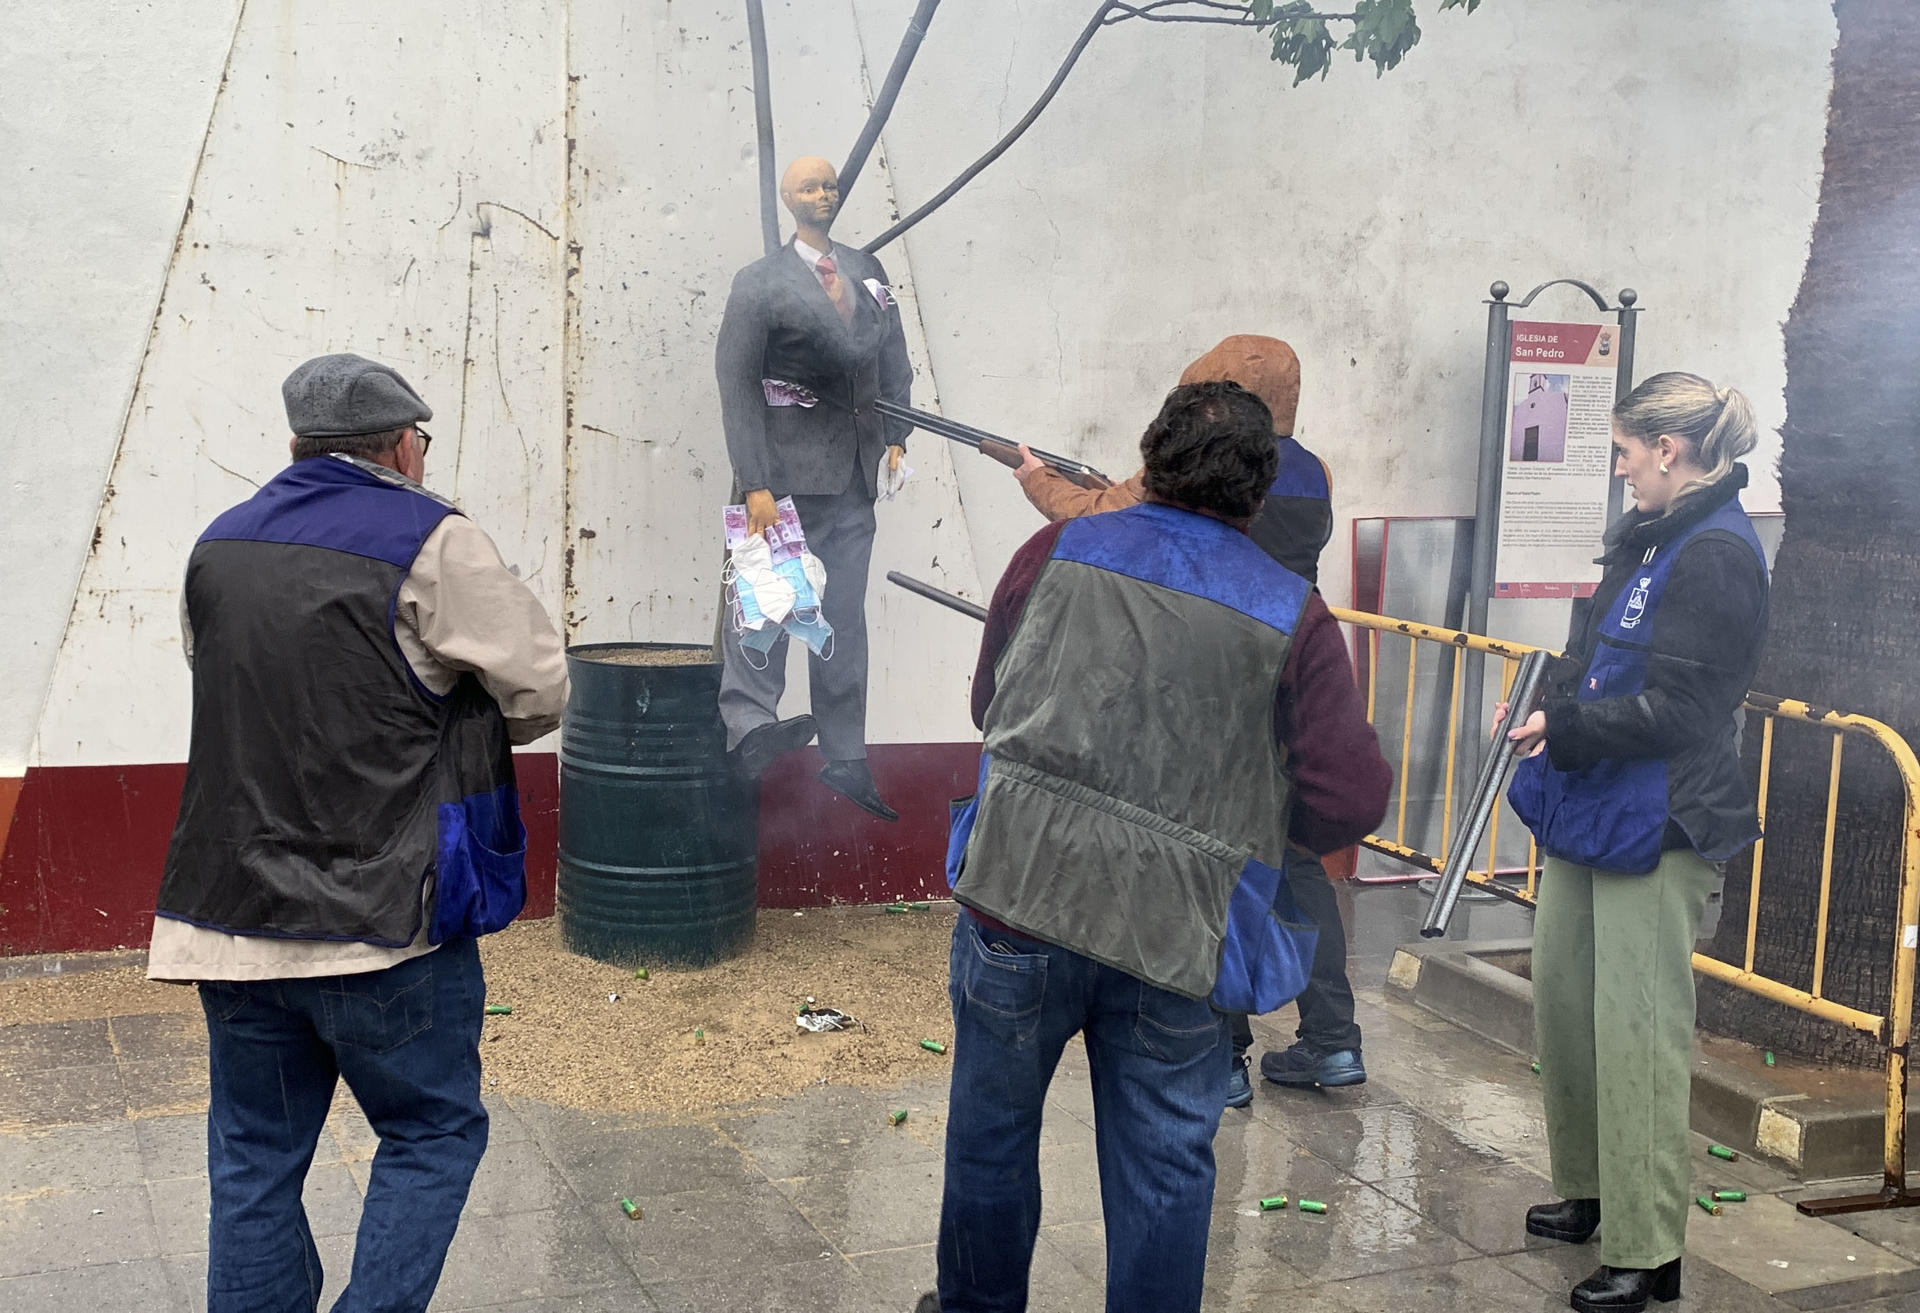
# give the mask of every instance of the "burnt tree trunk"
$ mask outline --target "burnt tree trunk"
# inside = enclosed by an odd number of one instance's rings
[[[1804,277],[1784,331],[1788,373],[1780,475],[1786,528],[1775,566],[1769,641],[1756,688],[1872,717],[1920,743],[1920,359],[1920,7],[1907,0],[1837,0],[1838,35],[1819,208]],[[1871,742],[1849,735],[1836,824],[1824,996],[1871,1012],[1888,1008],[1896,933],[1903,817],[1901,781]],[[1762,871],[1755,969],[1803,989],[1812,983],[1832,733],[1782,722],[1777,732]],[[1700,1016],[1706,1027],[1788,1054],[1868,1064],[1881,1060],[1876,1044],[1827,1022],[1703,981]],[[1750,859],[1729,870],[1725,914],[1711,955],[1739,964],[1745,953]],[[1756,774],[1760,733],[1751,719],[1745,749],[1750,775]]]

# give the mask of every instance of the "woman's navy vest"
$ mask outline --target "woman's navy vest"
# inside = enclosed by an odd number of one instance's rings
[[[425,928],[431,943],[503,928],[523,906],[525,845],[506,727],[497,705],[469,673],[443,698],[421,684],[394,636],[396,597],[425,541],[454,507],[380,468],[339,457],[298,460],[207,529],[190,557],[184,594],[194,642],[194,714],[186,782],[157,905],[157,914],[233,934],[407,945]]]
[[[1658,864],[1671,815],[1669,761],[1658,758],[1608,758],[1576,771],[1560,771],[1543,751],[1521,763],[1509,790],[1509,801],[1545,852],[1570,862],[1611,872],[1650,873]],[[1582,702],[1633,696],[1644,691],[1654,620],[1675,566],[1686,545],[1701,534],[1717,530],[1734,535],[1750,547],[1765,569],[1764,551],[1736,497],[1670,541],[1653,549],[1611,603],[1576,696]],[[1727,854],[1702,853],[1711,860],[1723,860]]]

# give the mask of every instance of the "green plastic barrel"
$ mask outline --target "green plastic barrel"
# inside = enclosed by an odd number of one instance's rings
[[[567,651],[571,688],[561,739],[557,908],[563,944],[571,951],[625,967],[663,964],[706,965],[744,952],[753,935],[756,900],[756,810],[753,786],[732,776],[726,759],[724,730],[717,707],[721,669],[708,648],[657,644],[593,644]]]

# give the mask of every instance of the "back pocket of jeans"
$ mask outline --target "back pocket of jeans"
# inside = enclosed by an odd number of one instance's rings
[[[1192,1060],[1219,1042],[1225,1019],[1208,1001],[1190,999],[1141,982],[1134,1036],[1145,1052],[1158,1060],[1177,1063]]]
[[[967,1006],[977,1021],[1004,1042],[1020,1046],[1029,1043],[1036,1034],[1044,1000],[1049,962],[1047,956],[1016,951],[1018,946],[998,939],[995,932],[975,925],[969,918],[962,930],[966,938],[965,973],[962,988]]]
[[[322,987],[321,994],[332,1042],[360,1048],[375,1053],[386,1053],[406,1043],[432,1026],[434,997],[431,953],[363,977],[344,977],[342,985]]]

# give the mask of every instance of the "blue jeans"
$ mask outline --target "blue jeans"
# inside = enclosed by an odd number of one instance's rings
[[[1018,1313],[1026,1308],[1029,1270],[1040,1219],[1039,1139],[1045,1095],[1066,1041],[1082,1032],[1090,1064],[1107,1254],[1106,1313],[1193,1313],[1200,1308],[1215,1171],[1212,1143],[1221,1115],[1230,1068],[1227,1020],[1206,1002],[1187,999],[1065,949],[1007,932],[987,929],[963,910],[954,931],[949,986],[955,1022],[952,1083],[938,1252],[939,1294],[943,1313]]]
[[[484,1006],[484,983],[476,942],[465,938],[378,972],[305,979],[200,984],[210,1041],[209,1173],[211,1184],[208,1313],[313,1313],[321,1296],[321,1265],[302,1202],[303,1185],[338,1079],[344,1078],[380,1139],[362,1212],[349,1283],[334,1312],[423,1310],[429,1304],[487,1139],[488,1118],[480,1100],[479,1040]]]

